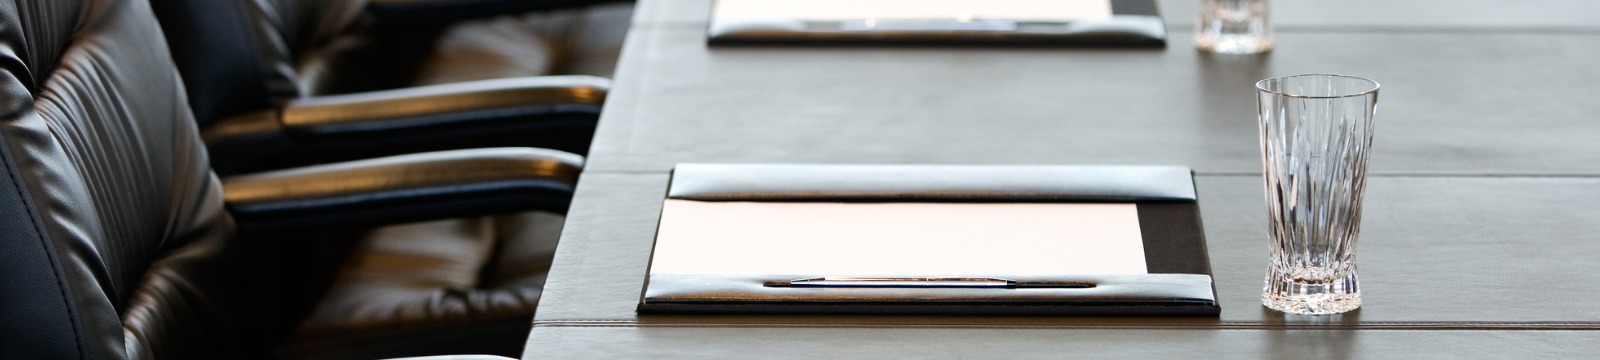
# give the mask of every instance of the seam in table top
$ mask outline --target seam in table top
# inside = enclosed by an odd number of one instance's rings
[[[1491,173],[1469,174],[1437,173],[1368,173],[1368,178],[1445,178],[1474,179],[1491,178],[1522,179],[1600,179],[1600,174],[1571,174],[1531,173],[1523,174],[1513,173],[1495,174]],[[630,169],[590,169],[584,173],[597,174],[636,175],[663,175],[670,174],[670,170]],[[1260,173],[1245,172],[1207,171],[1196,171],[1195,176],[1200,177],[1261,177]]]
[[[1362,33],[1413,34],[1440,34],[1447,35],[1458,34],[1469,35],[1490,34],[1513,35],[1600,35],[1600,27],[1578,25],[1552,26],[1514,25],[1476,26],[1464,25],[1429,25],[1425,26],[1411,25],[1321,25],[1282,24],[1274,26],[1273,31],[1277,33],[1302,34],[1339,34]],[[709,25],[709,19],[695,19],[693,20],[657,20],[631,23],[630,27],[641,30],[655,30],[676,31],[689,30],[704,31]],[[1179,33],[1191,33],[1194,27],[1191,23],[1170,22],[1166,24],[1168,34]]]
[[[1561,331],[1600,331],[1600,323],[1592,322],[1372,322],[1356,324],[1273,324],[1238,321],[1188,325],[1072,324],[947,324],[857,324],[823,323],[643,323],[632,320],[536,320],[533,327],[656,328],[820,328],[841,329],[856,328],[889,329],[899,328],[908,329],[1107,329],[1130,330],[1538,330]]]

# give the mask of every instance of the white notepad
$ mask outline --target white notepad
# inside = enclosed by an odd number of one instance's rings
[[[667,199],[664,206],[651,267],[651,274],[813,274],[817,276],[1045,276],[1065,274],[1093,274],[1116,275],[1147,273],[1137,207],[1131,203],[834,203],[812,202],[713,202]]]

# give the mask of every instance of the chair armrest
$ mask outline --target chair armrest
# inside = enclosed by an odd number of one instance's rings
[[[416,154],[314,166],[223,178],[224,199],[241,232],[278,231],[356,227],[530,210],[566,213],[582,164],[581,156],[552,150],[527,148],[486,148]]]
[[[311,134],[368,134],[376,131],[391,132],[420,131],[438,125],[483,119],[528,117],[561,113],[597,115],[604,102],[610,82],[603,78],[580,75],[509,78],[415,87],[392,90],[314,97],[293,101],[281,110],[282,121],[287,131]]]
[[[436,355],[434,356],[411,357],[401,358],[392,358],[387,360],[515,360],[513,359],[499,356],[489,355]]]
[[[622,0],[367,0],[367,11],[379,24],[403,24],[425,22],[435,23],[455,21],[465,19],[552,9],[616,2]]]
[[[585,154],[609,86],[609,79],[589,76],[541,76],[489,80],[300,99],[277,109],[244,114],[223,120],[204,129],[202,134],[212,155],[214,166],[219,173],[228,174],[302,164],[471,147],[524,146],[548,148]]]

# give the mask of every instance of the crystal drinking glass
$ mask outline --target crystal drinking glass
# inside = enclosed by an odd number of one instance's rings
[[[1296,314],[1335,314],[1357,309],[1361,304],[1356,267],[1356,246],[1360,225],[1362,200],[1379,84],[1364,78],[1335,75],[1297,75],[1257,81],[1259,123],[1267,208],[1269,212],[1270,260],[1262,297],[1263,304],[1271,309]]]
[[[1196,23],[1195,40],[1197,48],[1205,51],[1228,54],[1255,54],[1270,51],[1273,47],[1272,33],[1268,13],[1268,0],[1202,0],[1200,14]]]

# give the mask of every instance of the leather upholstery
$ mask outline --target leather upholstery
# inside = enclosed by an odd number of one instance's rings
[[[298,96],[298,88],[292,80],[294,65],[285,42],[273,26],[275,22],[264,18],[279,18],[262,13],[263,8],[254,5],[255,1],[149,0],[168,41],[175,62],[180,69],[196,116],[203,126],[228,115],[271,106],[274,98]],[[258,16],[265,19],[258,21],[236,21]],[[206,44],[192,47],[187,44]]]
[[[367,234],[310,316],[304,321],[284,352],[294,358],[374,358],[420,351],[492,353],[513,355],[519,352],[531,323],[529,316],[537,302],[564,217],[550,213],[534,212],[503,216],[428,222],[388,227]],[[498,344],[499,348],[485,348],[484,343]]]
[[[603,103],[608,80],[593,77],[558,77],[504,79],[337,96],[326,96],[296,101],[282,111],[283,121],[290,131],[312,133],[354,132],[360,129],[389,129],[410,127],[448,121],[451,117],[484,117],[473,112],[483,112],[492,117],[498,113],[509,113],[515,115],[537,115],[566,112],[577,112],[595,116]]]
[[[560,228],[582,162],[579,156],[555,151],[520,148],[494,148],[410,155],[230,177],[225,182],[231,213],[237,215],[241,230],[260,233],[326,233],[330,230],[364,224],[381,224],[510,211],[542,210],[518,215],[438,221],[385,227],[366,233],[345,262],[346,272],[356,271],[356,275],[341,275],[287,344],[280,347],[281,356],[293,358],[367,358],[460,352],[516,355],[527,331]],[[305,266],[291,257],[288,264],[281,260],[264,266],[294,271]],[[263,246],[305,247],[285,238]],[[306,285],[288,281],[288,290],[305,292]],[[300,283],[320,283],[314,275],[298,277]],[[475,260],[489,255],[498,260],[491,262]],[[291,313],[299,306],[289,303]]]
[[[220,111],[196,111],[204,124],[251,109],[238,107],[237,102],[275,102],[336,92],[366,91],[411,84],[408,52],[428,50],[414,45],[428,43],[437,27],[424,26],[419,29],[363,26],[370,22],[388,23],[385,14],[416,12],[436,21],[459,20],[449,14],[473,14],[479,16],[609,2],[614,0],[560,0],[526,1],[483,0],[404,1],[340,0],[151,0],[160,18],[196,107],[207,108],[213,102],[223,102],[235,106],[219,106]],[[240,86],[248,89],[243,100],[225,96],[218,91],[239,91]],[[378,82],[383,84],[348,84],[354,82]]]
[[[448,216],[480,215],[516,209],[535,209],[564,213],[581,167],[580,156],[548,150],[523,148],[490,148],[408,155],[324,165],[229,177],[224,183],[228,208],[244,231],[316,230],[329,227],[389,224]]]
[[[279,101],[300,96],[303,92],[296,76],[296,54],[292,52],[293,46],[309,42],[315,29],[308,24],[286,23],[300,18],[285,15],[306,13],[311,9],[291,0],[150,0],[171,45],[174,59],[180,69],[197,118],[204,127],[226,116],[268,107]],[[351,1],[327,1],[328,6],[344,4]],[[342,27],[331,23],[322,29]]]
[[[167,32],[176,49],[201,49],[198,54],[179,55],[179,66],[194,95],[217,172],[228,174],[287,166],[434,150],[490,146],[533,145],[580,153],[586,152],[606,86],[593,78],[576,79],[570,87],[557,89],[551,80],[516,79],[522,85],[486,84],[456,84],[448,87],[377,92],[373,91],[410,85],[416,62],[420,62],[438,25],[387,26],[381,11],[361,0],[155,0],[165,20],[190,21],[195,31],[244,29],[231,45],[182,32]],[[242,230],[287,230],[298,227],[389,221],[422,211],[440,212],[438,204],[412,209],[386,202],[401,198],[415,199],[416,192],[384,187],[380,193],[356,191],[353,198],[378,201],[378,206],[361,206],[362,211],[316,209],[326,201],[287,201],[235,202]],[[402,354],[407,347],[439,349],[451,340],[416,335],[397,342],[379,335],[340,340],[331,346],[293,346],[289,356],[306,357],[345,354],[351,346],[393,352],[367,352],[361,354]],[[564,208],[565,202],[522,196],[519,201],[505,202],[507,188],[477,188],[480,198],[451,194],[458,215],[511,207],[528,208],[542,201],[547,209]],[[312,180],[327,184],[325,175],[288,176],[242,182],[230,178],[230,197],[245,183],[281,187],[291,181]],[[210,66],[254,76],[255,83],[242,83],[190,70]],[[537,297],[524,297],[521,323],[497,335],[526,333],[527,317]],[[206,55],[219,50],[254,54],[255,62],[238,62],[230,58]],[[508,189],[525,194],[548,182],[516,181]],[[243,86],[255,100],[211,95]],[[444,227],[438,233],[452,234],[445,222],[407,226],[410,231],[429,232],[428,227]],[[205,111],[201,101],[224,101],[227,110]],[[338,181],[345,190],[359,190],[360,181]],[[520,243],[544,243],[515,234],[506,234]],[[394,298],[381,296],[359,299],[379,304]],[[521,335],[496,342],[515,347]],[[304,222],[307,214],[340,215],[339,219],[317,215]],[[517,174],[518,168],[505,168],[501,175]],[[470,344],[487,343],[481,333]],[[365,174],[388,176],[381,168]],[[516,349],[508,347],[497,352],[514,355]],[[518,7],[537,4],[531,0],[517,3]],[[229,7],[234,11],[214,11],[207,8]],[[454,6],[473,5],[473,1],[459,1]],[[248,106],[235,106],[228,102],[249,102]],[[554,101],[532,101],[529,95]],[[355,93],[336,97],[321,96],[339,93]],[[369,255],[358,249],[353,256]],[[452,66],[477,66],[468,62]],[[545,234],[549,244],[556,238]]]
[[[0,225],[0,316],[0,358],[175,359],[255,358],[269,355],[262,346],[277,340],[279,328],[257,327],[259,319],[294,315],[259,302],[277,297],[245,274],[271,273],[273,269],[246,269],[244,264],[257,265],[234,230],[234,220],[225,209],[222,183],[211,169],[182,85],[148,3],[140,0],[0,0],[0,163]],[[435,196],[433,204],[409,203],[407,215],[382,221],[414,217],[429,209],[448,209],[455,198],[442,194],[523,188],[510,210],[563,209],[579,164],[577,156],[547,151],[494,149],[469,151],[493,163],[467,162],[463,153],[420,155],[231,179],[241,207],[317,214],[323,206],[350,205],[350,191],[378,200]],[[527,293],[542,280],[542,267],[504,266],[494,259],[495,268],[479,268],[477,286],[517,295],[490,295],[493,303],[524,311],[537,299]],[[500,258],[547,258],[549,244],[505,242],[490,249]],[[481,328],[466,322],[484,320],[482,330],[514,322],[466,307],[469,317],[455,317],[441,329]],[[282,182],[298,176],[338,176],[332,187],[282,187]],[[412,349],[455,349],[408,335],[402,341]],[[383,326],[412,321],[426,325],[439,317],[386,317]],[[479,345],[485,336],[465,335],[449,346]],[[455,252],[422,246],[436,257],[449,258]],[[542,201],[529,201],[528,194],[543,194]],[[520,339],[525,330],[513,329],[510,336]],[[460,214],[436,211],[431,217]],[[351,214],[322,212],[331,218]],[[481,241],[472,251],[487,250]],[[257,232],[251,238],[274,238]],[[527,327],[525,311],[520,326]]]
[[[210,171],[177,77],[170,71],[171,61],[161,38],[150,35],[158,31],[146,2],[123,0],[73,1],[5,0],[0,6],[6,17],[0,43],[5,99],[0,112],[6,167],[26,211],[26,215],[36,236],[24,236],[21,240],[42,243],[46,258],[6,264],[53,270],[46,278],[18,278],[7,268],[7,286],[0,294],[52,286],[64,297],[47,308],[34,308],[32,303],[4,303],[7,309],[67,310],[68,323],[42,324],[5,320],[6,357],[153,358],[174,359],[215,357],[237,349],[242,335],[235,323],[238,283],[225,278],[236,262],[218,180]],[[69,323],[72,341],[12,341],[12,335]]]
[[[615,2],[621,0],[367,0],[369,10],[380,22],[389,23],[446,22],[498,14],[517,13],[610,2]]]
[[[468,20],[452,24],[440,34],[432,52],[420,65],[412,82],[416,84],[433,84],[521,76],[535,76],[553,74],[576,74],[612,77],[633,12],[632,3],[610,3],[599,5]]]
[[[411,85],[438,26],[384,27],[366,26],[372,16],[365,0],[152,0],[173,45],[174,53],[219,173],[225,174],[414,152],[489,146],[537,146],[585,154],[608,85],[604,80],[589,78],[536,79],[524,78],[427,88],[379,91]],[[483,66],[477,63],[429,61],[429,84],[448,78],[453,82],[515,76],[549,74],[497,70],[505,66]],[[621,29],[609,29],[617,33],[597,48],[576,48],[563,54],[599,54],[605,72],[591,71],[607,75],[619,46]],[[537,46],[502,42],[496,47],[533,48]],[[454,69],[475,69],[469,77]],[[471,0],[457,5],[473,6]]]
[[[202,131],[209,149],[214,153],[219,173],[233,173],[251,169],[282,167],[308,161],[336,161],[402,153],[471,147],[502,146],[536,143],[543,147],[577,153],[585,151],[609,84],[606,79],[586,76],[558,76],[505,79],[301,99],[293,101],[279,109],[262,110],[226,119]]]

